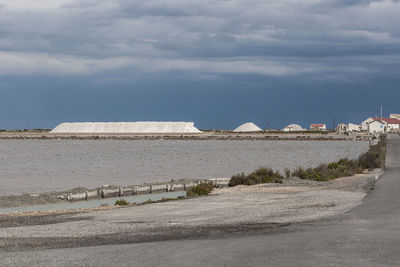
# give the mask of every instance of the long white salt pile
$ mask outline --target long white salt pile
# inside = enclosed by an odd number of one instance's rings
[[[258,126],[251,122],[250,122],[243,124],[238,127],[234,130],[232,131],[237,132],[251,132],[262,131],[262,129],[258,127]]]
[[[194,122],[163,122],[144,121],[140,122],[83,122],[63,123],[54,128],[50,133],[199,133],[200,131],[194,126]]]

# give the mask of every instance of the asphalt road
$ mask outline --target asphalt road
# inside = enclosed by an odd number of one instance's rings
[[[109,266],[113,265],[130,266],[400,266],[400,137],[393,135],[389,137],[387,149],[386,171],[377,182],[375,189],[364,198],[363,203],[344,214],[319,221],[292,225],[280,228],[251,231],[240,233],[204,238],[118,245],[112,245],[46,250],[33,250],[0,254],[0,265],[56,265],[60,266],[86,265]]]

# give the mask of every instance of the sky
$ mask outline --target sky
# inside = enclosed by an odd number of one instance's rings
[[[359,123],[367,117],[378,115],[382,104],[385,117],[392,113],[400,113],[400,1],[333,0],[145,0],[0,0],[0,129],[52,128],[63,122],[86,121],[193,121],[199,129],[232,129],[243,123],[252,121],[262,128],[281,128],[290,123],[297,123],[307,128],[310,123],[325,123],[331,129],[334,116],[337,123]]]

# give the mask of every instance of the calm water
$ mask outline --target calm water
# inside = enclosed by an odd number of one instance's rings
[[[166,181],[171,179],[188,178],[200,178],[227,177],[240,172],[249,172],[261,166],[269,166],[275,169],[283,170],[286,166],[292,168],[299,166],[311,167],[321,163],[330,162],[342,157],[355,158],[368,147],[368,142],[334,141],[192,141],[148,140],[142,141],[122,140],[0,140],[0,195],[43,192],[69,189],[80,186],[92,188],[105,184],[130,185],[153,181]]]
[[[176,192],[166,192],[151,194],[135,195],[120,197],[116,197],[100,199],[96,199],[87,201],[67,202],[69,201],[62,202],[39,205],[25,206],[6,208],[0,208],[0,214],[5,214],[15,212],[28,212],[37,211],[60,210],[67,210],[85,208],[92,208],[99,207],[102,205],[106,205],[110,206],[114,205],[116,200],[124,199],[130,203],[142,204],[149,200],[155,201],[159,201],[165,198],[175,198],[187,196],[185,191],[178,191]]]

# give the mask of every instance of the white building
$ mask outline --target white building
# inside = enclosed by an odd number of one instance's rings
[[[373,134],[376,133],[383,133],[387,130],[386,129],[387,124],[383,121],[378,120],[374,120],[369,123],[368,124],[368,132]]]
[[[290,124],[286,126],[285,126],[282,130],[286,132],[297,131],[304,131],[307,129],[302,128],[300,125],[296,124]]]
[[[361,130],[361,125],[350,123],[348,123],[347,126],[349,132],[356,132]]]
[[[368,124],[373,121],[375,120],[371,117],[368,118],[362,122],[361,123],[361,130],[364,131],[368,131]]]
[[[342,132],[357,132],[361,130],[361,125],[360,125],[349,123],[347,124],[341,123],[336,127],[336,131]]]
[[[344,133],[342,132],[348,132],[348,125],[343,123],[341,123],[336,127],[336,131]]]
[[[310,130],[313,131],[326,131],[326,125],[324,124],[311,124],[310,126]]]
[[[387,125],[387,131],[395,131],[400,129],[400,120],[396,118],[382,118],[382,121],[386,123]]]

